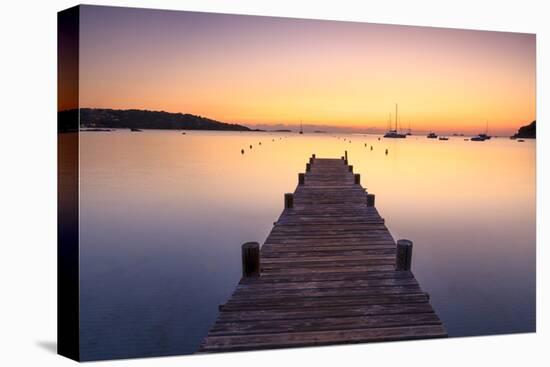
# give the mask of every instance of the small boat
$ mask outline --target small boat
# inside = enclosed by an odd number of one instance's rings
[[[406,138],[406,135],[404,134],[399,133],[395,130],[390,130],[382,137],[387,138]]]
[[[448,137],[444,137],[442,136],[437,139],[444,141],[446,141],[450,139]]]
[[[182,135],[186,135],[186,132],[182,132]]]
[[[436,133],[430,132],[427,136],[427,138],[431,139],[435,139],[439,137],[435,134]]]
[[[481,133],[474,137],[469,140],[473,141],[483,141],[491,139],[491,137],[492,136],[488,135],[488,121],[486,121],[486,129],[485,133]]]
[[[523,142],[526,140],[522,139],[517,139],[517,142]]]
[[[398,110],[398,105],[396,104],[395,126],[395,129],[392,130],[391,127],[391,113],[389,122],[390,126],[390,130],[382,137],[386,138],[406,138],[407,135],[405,134],[399,133],[397,130],[397,123],[398,119],[397,116]]]
[[[140,132],[143,131],[137,128],[131,128],[130,131],[135,132]]]

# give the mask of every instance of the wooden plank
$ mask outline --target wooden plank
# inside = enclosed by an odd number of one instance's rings
[[[221,323],[217,323],[210,331],[210,335],[237,335],[279,333],[287,333],[311,331],[347,330],[356,329],[377,328],[401,326],[430,325],[440,325],[441,323],[438,317],[432,312],[428,313],[405,314],[383,315],[357,316],[349,317],[328,317],[317,319],[270,320],[268,321],[244,321]]]
[[[336,344],[343,344],[405,340],[436,338],[444,337],[447,335],[445,330],[442,325],[420,325],[422,326],[378,328],[313,332],[302,332],[275,334],[238,335],[230,336],[209,336],[201,347],[201,352],[206,352],[237,351],[255,349],[268,349],[325,345]]]
[[[387,304],[375,305],[366,305],[342,308],[336,307],[325,307],[312,310],[265,310],[221,312],[217,322],[222,322],[274,320],[309,319],[316,319],[328,317],[349,316],[363,316],[376,315],[399,314],[428,313],[433,311],[431,306],[426,302],[422,303]]]

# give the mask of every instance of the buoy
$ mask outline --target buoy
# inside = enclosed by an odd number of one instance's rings
[[[386,149],[385,152],[386,156],[388,153],[388,149]]]
[[[379,142],[380,141],[380,137],[378,137]]]
[[[367,144],[365,142],[364,146],[367,147]]]
[[[261,142],[259,142],[259,145],[261,145]]]
[[[241,154],[244,154],[244,149],[241,149]]]
[[[371,146],[370,148],[371,152],[373,150],[373,146]]]
[[[252,145],[248,146],[251,148],[249,149],[252,149]]]

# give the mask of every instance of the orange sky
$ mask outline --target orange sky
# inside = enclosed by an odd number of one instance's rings
[[[535,34],[470,31],[421,27],[390,26],[362,23],[340,22],[117,8],[83,6],[81,16],[80,67],[80,103],[81,107],[132,108],[191,113],[227,122],[242,123],[251,126],[255,124],[307,124],[386,129],[389,112],[394,112],[394,103],[398,101],[402,127],[406,128],[411,120],[413,130],[476,133],[484,130],[487,119],[492,133],[508,135],[535,118]]]

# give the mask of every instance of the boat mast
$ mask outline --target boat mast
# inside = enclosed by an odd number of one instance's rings
[[[397,132],[398,110],[398,105],[396,102],[395,107],[395,131]]]

